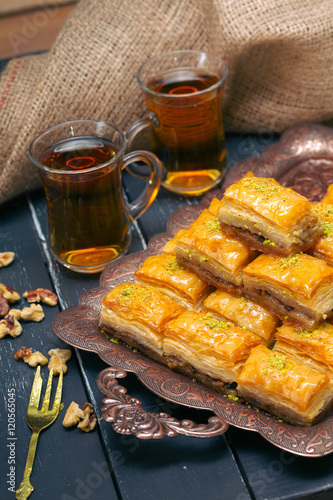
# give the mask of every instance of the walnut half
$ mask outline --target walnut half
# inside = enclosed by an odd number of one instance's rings
[[[47,364],[48,360],[47,359],[41,352],[37,351],[33,353],[31,348],[27,348],[23,346],[15,353],[14,358],[16,360],[23,359],[25,363],[30,364],[28,365],[35,368],[38,364],[43,365]]]
[[[63,420],[63,425],[66,427],[70,427],[75,425],[78,423],[77,427],[86,432],[90,432],[95,428],[97,421],[97,417],[95,413],[91,404],[87,402],[83,404],[83,410],[80,409],[78,404],[73,401],[68,408],[66,412],[65,416]]]
[[[62,369],[64,375],[67,371],[67,367],[66,362],[70,360],[71,356],[71,351],[68,349],[61,349],[57,348],[59,349],[52,349],[48,351],[50,358],[48,366],[48,367],[50,371],[53,367],[53,374],[55,375],[59,375]]]
[[[42,321],[45,316],[41,305],[32,303],[30,307],[26,307],[22,309],[21,314],[21,319],[25,320],[26,321],[31,321],[38,322]]]
[[[13,252],[9,252],[9,251],[7,252],[0,252],[0,268],[3,267],[5,267],[12,263],[14,259],[15,255],[15,253]]]
[[[78,404],[73,401],[68,408],[64,417],[63,421],[63,425],[66,427],[70,427],[76,425],[82,418],[83,420],[85,416],[84,411],[80,409]]]
[[[4,338],[7,335],[11,335],[9,336],[15,337],[19,336],[22,332],[22,327],[20,323],[15,319],[13,315],[7,315],[5,318],[0,321],[0,339]]]
[[[0,283],[0,294],[10,303],[14,303],[20,300],[21,297],[20,297],[19,293],[9,286],[2,283]]]
[[[37,290],[28,290],[23,293],[23,295],[30,303],[33,302],[37,302],[37,303],[41,301],[46,304],[53,306],[57,305],[58,301],[57,295],[50,290],[49,289],[39,288],[35,289]]]
[[[97,421],[97,416],[93,409],[92,405],[89,403],[84,403],[83,406],[83,411],[85,415],[83,420],[76,426],[85,432],[89,432],[93,430],[95,428]]]

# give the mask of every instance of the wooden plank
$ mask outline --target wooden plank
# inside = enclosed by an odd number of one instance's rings
[[[247,481],[256,499],[278,500],[285,499],[320,500],[331,500],[333,496],[333,455],[317,458],[301,457],[275,447],[256,434],[242,430],[231,428],[228,432],[228,439],[237,459],[246,474]]]
[[[52,498],[62,499],[83,498],[77,495],[82,491],[89,490],[99,498],[108,499],[118,499],[99,437],[98,431],[87,434],[75,428],[65,429],[62,424],[63,410],[55,423],[40,435],[31,481],[35,489],[35,498],[49,498],[52,490]],[[16,488],[20,484],[23,474],[31,432],[25,420],[31,387],[35,370],[22,361],[14,361],[13,355],[22,345],[41,351],[46,357],[49,349],[69,347],[55,336],[52,330],[52,320],[59,311],[59,307],[52,307],[44,305],[45,319],[39,323],[24,323],[21,336],[14,338],[7,336],[0,340],[0,349],[1,365],[0,382],[1,399],[6,403],[3,407],[3,431],[1,435],[3,463],[0,486],[3,498],[15,497],[8,490],[7,477],[10,465],[14,466]],[[0,251],[13,251],[17,254],[14,261],[10,266],[0,269],[0,281],[12,287],[21,294],[21,300],[14,306],[21,309],[29,303],[22,296],[25,290],[41,287],[53,289],[38,237],[26,202],[22,197],[0,206]],[[65,410],[73,400],[82,405],[88,398],[74,357],[68,364],[68,371],[64,378],[63,401]],[[6,402],[13,391],[15,395],[15,436],[8,435]],[[8,464],[10,443],[13,443],[14,463]],[[41,369],[44,385],[48,375],[47,365]]]
[[[14,14],[10,16],[0,17],[0,59],[8,58],[30,53],[48,50],[56,39],[61,27],[76,5],[74,4],[58,6],[46,6],[38,10],[30,12]]]
[[[57,6],[59,5],[63,5],[72,3],[76,3],[75,0],[54,0],[56,1],[48,0],[1,0],[0,11],[0,17],[14,13],[23,13],[31,10]]]

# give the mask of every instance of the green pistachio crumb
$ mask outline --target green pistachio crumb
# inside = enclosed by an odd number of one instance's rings
[[[207,228],[209,232],[215,232],[220,230],[221,228],[220,224],[218,219],[214,219],[216,220],[208,220],[204,222],[204,223]]]

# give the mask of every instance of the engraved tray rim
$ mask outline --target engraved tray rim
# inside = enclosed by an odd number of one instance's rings
[[[100,373],[97,380],[100,390],[107,394],[106,386],[117,370],[120,377],[125,376],[127,372],[133,372],[142,383],[155,394],[169,401],[193,408],[209,410],[220,418],[220,434],[222,422],[243,429],[257,432],[265,439],[275,446],[295,454],[308,457],[320,457],[333,452],[333,414],[311,427],[300,427],[285,423],[266,413],[231,400],[153,360],[109,340],[102,334],[98,326],[98,320],[102,297],[114,286],[125,281],[133,281],[133,272],[147,256],[159,252],[167,240],[180,228],[187,227],[210,202],[214,196],[221,197],[226,188],[250,170],[256,175],[274,177],[306,195],[312,202],[320,199],[324,194],[328,185],[333,182],[333,130],[323,125],[306,123],[293,126],[282,134],[279,141],[266,147],[260,157],[250,158],[235,163],[226,174],[221,189],[209,192],[203,199],[201,204],[180,208],[171,214],[167,223],[167,231],[151,237],[146,250],[126,255],[108,266],[101,275],[99,287],[88,290],[81,295],[78,305],[63,310],[54,318],[53,327],[55,334],[68,344],[81,349],[97,353],[112,369],[107,368]],[[132,398],[129,406],[134,408],[138,401]],[[145,439],[153,438],[150,433]],[[221,430],[225,432],[227,425]],[[318,177],[318,167],[321,173]],[[102,412],[107,410],[103,407]]]

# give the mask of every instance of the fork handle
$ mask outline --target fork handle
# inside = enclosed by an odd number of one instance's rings
[[[22,481],[19,487],[16,491],[16,500],[24,500],[28,498],[34,489],[30,482],[30,477],[32,470],[36,449],[39,435],[40,431],[33,431],[30,441],[26,463],[25,467]]]

